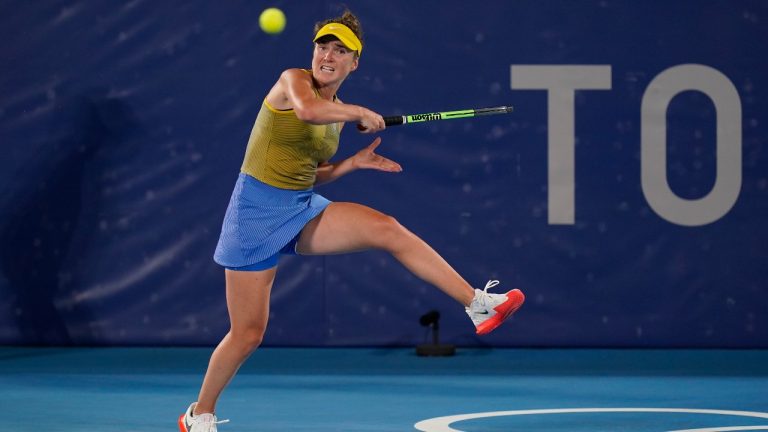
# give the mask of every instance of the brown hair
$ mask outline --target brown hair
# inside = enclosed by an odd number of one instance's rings
[[[339,23],[348,27],[358,38],[363,43],[363,35],[362,26],[358,18],[348,9],[346,9],[341,16],[329,19],[316,23],[314,29],[314,35],[324,26],[330,23]],[[334,37],[329,35],[332,39]]]

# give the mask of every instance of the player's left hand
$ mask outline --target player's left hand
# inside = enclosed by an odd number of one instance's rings
[[[370,145],[355,154],[352,161],[355,167],[359,169],[373,169],[388,172],[401,172],[402,168],[399,164],[387,158],[375,153],[376,148],[381,144],[381,137],[377,137]]]

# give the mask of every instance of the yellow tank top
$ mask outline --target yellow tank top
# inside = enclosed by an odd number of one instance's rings
[[[249,175],[265,183],[279,188],[295,190],[308,189],[314,185],[318,164],[329,160],[337,151],[339,142],[340,124],[314,125],[299,120],[293,110],[277,110],[270,106],[265,99],[258,114],[249,139],[241,172]]]

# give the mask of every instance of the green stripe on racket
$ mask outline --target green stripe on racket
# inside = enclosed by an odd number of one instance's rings
[[[511,113],[513,110],[513,106],[500,106],[498,107],[461,110],[409,115],[399,116],[392,116],[384,117],[385,125],[391,126],[432,121],[465,118],[471,118],[480,116]]]

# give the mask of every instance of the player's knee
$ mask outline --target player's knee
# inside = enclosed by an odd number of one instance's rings
[[[378,240],[378,246],[383,249],[391,251],[397,248],[397,246],[401,244],[404,237],[409,235],[409,231],[399,223],[397,219],[391,216],[385,215],[380,218],[376,231]]]
[[[238,344],[246,353],[250,353],[261,345],[265,333],[264,329],[255,327],[231,332],[233,337],[237,340]]]

